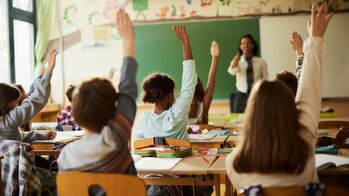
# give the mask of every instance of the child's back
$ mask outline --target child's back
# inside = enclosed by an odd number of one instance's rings
[[[155,103],[155,111],[149,111],[142,114],[137,126],[136,139],[156,137],[168,137],[184,139],[189,139],[186,129],[186,122],[188,113],[193,97],[197,80],[197,75],[195,67],[195,63],[192,57],[188,35],[186,34],[185,27],[177,26],[173,29],[182,43],[184,54],[182,85],[179,96],[173,105],[174,100],[173,95],[174,83],[166,74],[154,74],[149,76],[143,83],[143,102]],[[172,85],[168,89],[168,85],[163,85],[167,82]]]

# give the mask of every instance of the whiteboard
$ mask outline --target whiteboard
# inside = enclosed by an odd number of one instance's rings
[[[301,34],[304,40],[308,37],[306,22],[310,19],[310,14],[308,15],[284,16],[261,17],[260,22],[261,57],[267,61],[270,76],[272,77],[277,73],[284,70],[295,72],[296,60],[296,55],[291,46],[290,41],[292,32],[296,31]],[[331,20],[325,35],[325,49],[323,57],[323,98],[340,98],[349,97],[349,13],[336,13]]]

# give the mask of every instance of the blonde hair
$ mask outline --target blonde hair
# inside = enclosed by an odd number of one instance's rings
[[[291,91],[286,85],[279,81],[268,81],[264,80],[255,84],[248,101],[245,113],[245,122],[243,130],[243,138],[238,148],[233,164],[234,169],[239,173],[253,173],[270,174],[275,173],[300,174],[304,170],[309,154],[310,146],[300,137],[299,133],[301,126],[298,120],[299,113],[296,107],[293,95]]]

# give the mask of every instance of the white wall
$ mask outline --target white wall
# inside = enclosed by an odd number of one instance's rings
[[[310,15],[302,15],[298,16],[261,17],[260,22],[261,50],[262,56],[268,63],[270,77],[283,70],[287,70],[295,73],[296,56],[291,47],[290,41],[292,32],[296,31],[301,34],[304,40],[308,37],[307,28],[306,25]],[[329,26],[324,38],[326,42],[323,63],[323,97],[349,97],[349,13],[336,13],[330,22]]]

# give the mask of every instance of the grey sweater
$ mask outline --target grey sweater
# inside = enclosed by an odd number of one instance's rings
[[[50,82],[52,75],[52,73],[46,70],[44,74],[41,79],[37,79],[34,86],[35,88],[34,92],[26,99],[25,99],[21,105],[16,107],[8,113],[0,117],[0,141],[5,140],[15,140],[19,141],[28,142],[39,139],[44,139],[44,133],[46,132],[36,131],[25,132],[21,133],[18,128],[18,127],[30,121],[37,113],[41,111],[48,101],[50,94],[51,90],[51,86]]]

